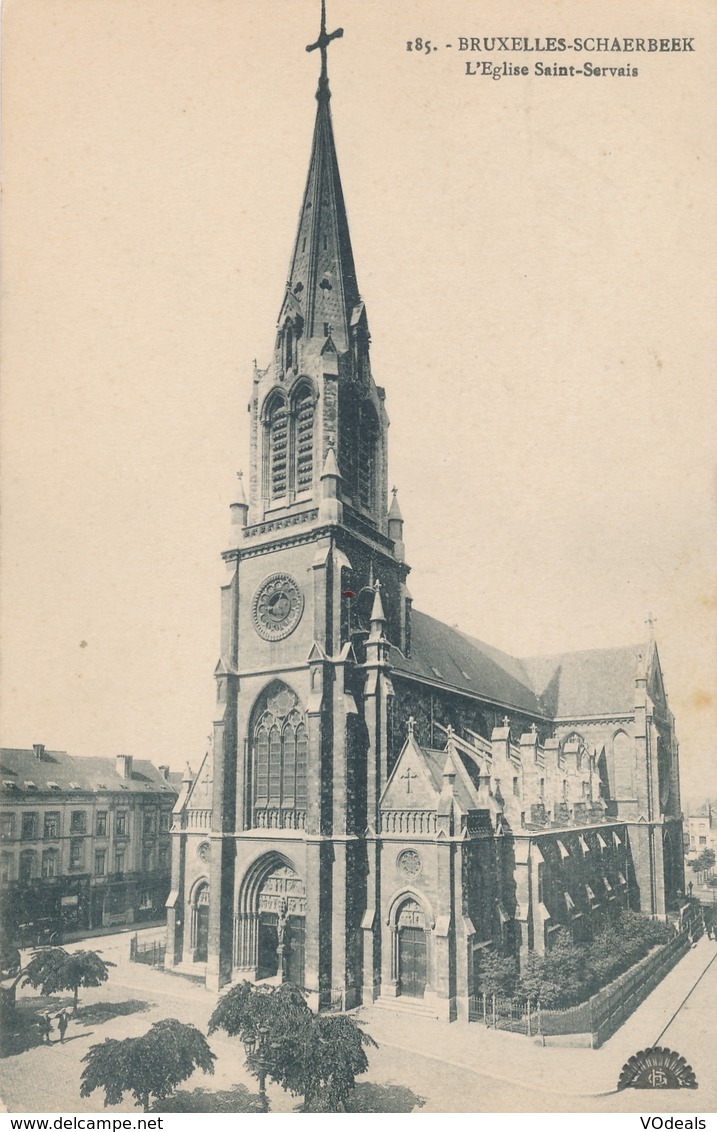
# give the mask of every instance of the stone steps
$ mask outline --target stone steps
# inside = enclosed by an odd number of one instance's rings
[[[378,1009],[430,1018],[436,1018],[436,1011],[422,1000],[401,995],[394,997],[379,996],[371,1006]]]

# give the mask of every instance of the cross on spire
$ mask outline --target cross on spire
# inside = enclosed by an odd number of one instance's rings
[[[319,37],[314,43],[306,47],[307,52],[319,49],[321,56],[321,71],[316,98],[329,98],[327,64],[327,48],[332,40],[343,37],[343,28],[339,28],[327,34],[326,27],[326,9],[325,0],[322,0],[321,9],[321,25]]]

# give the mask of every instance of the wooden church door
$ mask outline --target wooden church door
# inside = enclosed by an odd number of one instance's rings
[[[273,913],[261,913],[259,920],[258,961],[257,977],[260,979],[271,978],[278,974],[279,956],[278,958],[279,936],[278,926],[279,920],[278,915]]]
[[[401,910],[398,921],[398,994],[410,997],[420,998],[424,996],[427,980],[427,947],[423,913],[416,901],[408,901]]]
[[[399,988],[400,994],[411,997],[423,997],[426,985],[426,942],[424,930],[419,928],[403,928],[399,934]]]
[[[285,961],[286,981],[298,987],[303,988],[305,979],[304,966],[305,944],[305,921],[303,917],[291,916],[288,920],[285,947]]]
[[[208,957],[209,903],[199,903],[196,910],[196,941],[195,962],[206,962]]]

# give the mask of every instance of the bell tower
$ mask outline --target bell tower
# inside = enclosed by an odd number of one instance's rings
[[[342,500],[351,511],[378,531],[386,535],[387,459],[387,419],[383,396],[372,378],[369,353],[370,337],[365,307],[359,291],[333,133],[327,65],[327,46],[344,32],[342,28],[327,35],[324,5],[320,38],[306,49],[321,52],[321,72],[316,94],[317,108],[309,167],[284,294],[281,300],[272,355],[268,367],[255,370],[251,404],[250,521],[255,522],[294,513],[321,498],[321,477],[331,447],[340,471]]]
[[[371,876],[375,876],[378,799],[387,775],[388,730],[392,698],[389,657],[391,645],[407,651],[410,633],[402,518],[395,496],[389,512],[387,494],[387,418],[384,396],[371,374],[369,327],[357,278],[333,134],[326,50],[344,31],[327,32],[323,1],[320,35],[306,50],[319,50],[321,62],[309,169],[271,353],[265,369],[255,365],[250,404],[251,451],[248,501],[239,480],[232,513],[231,546],[222,554],[228,575],[222,588],[221,655],[216,670],[217,704],[212,753],[211,873],[207,984],[215,989],[234,978],[284,978],[303,986],[315,1006],[338,994],[350,1005],[359,1000],[364,974],[366,911]]]

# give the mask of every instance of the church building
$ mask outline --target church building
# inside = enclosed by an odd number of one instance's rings
[[[168,966],[204,977],[212,990],[243,979],[289,981],[304,988],[313,1007],[379,1002],[400,1008],[403,1002],[445,1020],[465,1015],[475,984],[475,957],[486,947],[524,959],[531,951],[544,952],[561,926],[585,940],[613,908],[626,906],[665,919],[677,905],[684,889],[677,744],[652,628],[636,646],[518,660],[412,608],[404,546],[404,525],[395,490],[389,504],[386,393],[372,378],[368,313],[359,289],[333,135],[327,67],[327,45],[343,31],[327,34],[323,12],[316,117],[305,192],[269,363],[254,371],[250,402],[251,456],[248,503],[239,480],[221,594],[221,637],[213,743],[195,775],[188,771],[173,813],[172,889],[168,903]]]

